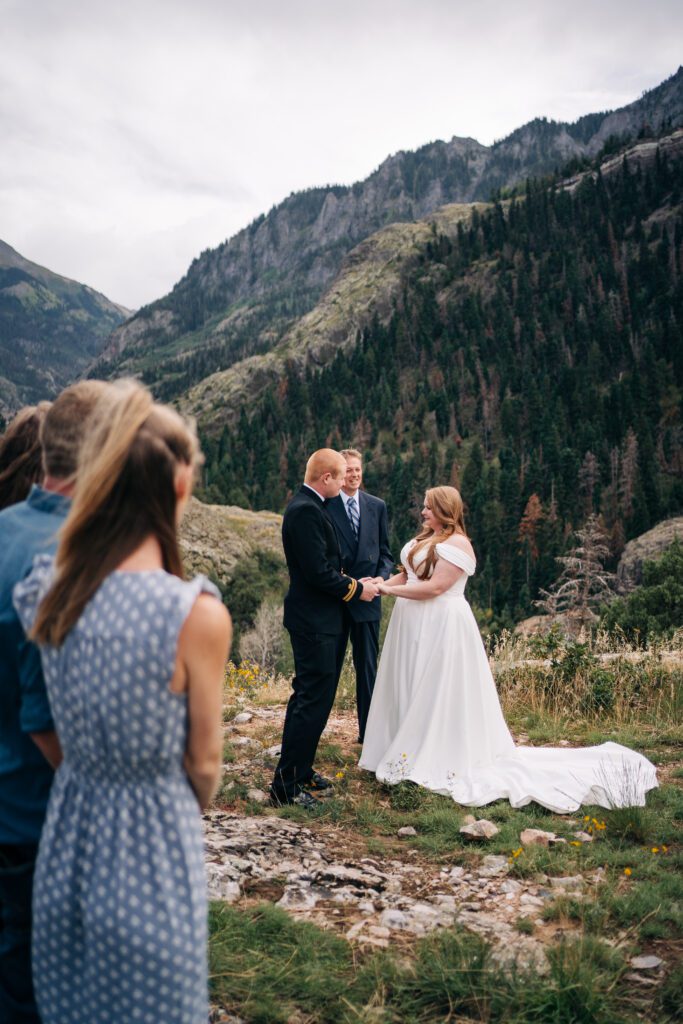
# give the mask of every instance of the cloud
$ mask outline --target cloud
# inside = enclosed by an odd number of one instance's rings
[[[390,153],[454,135],[472,136],[489,144],[538,114],[570,121],[588,112],[623,105],[676,70],[683,17],[679,4],[663,0],[654,5],[638,0],[576,0],[569,11],[535,0],[522,0],[514,6],[491,0],[472,5],[456,0],[349,0],[342,5],[316,0],[193,0],[121,0],[116,4],[94,0],[0,0],[3,29],[0,45],[0,236],[28,257],[95,287],[131,307],[165,294],[200,251],[227,238],[295,189],[333,182],[349,183],[366,176]]]

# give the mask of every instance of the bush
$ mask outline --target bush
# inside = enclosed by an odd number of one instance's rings
[[[601,620],[601,627],[609,631],[620,629],[631,642],[644,646],[655,637],[671,638],[676,629],[683,625],[683,543],[676,539],[658,560],[643,563],[643,584],[626,598],[617,599],[609,605]]]

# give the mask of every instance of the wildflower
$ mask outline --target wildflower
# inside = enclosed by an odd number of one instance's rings
[[[623,871],[624,875],[628,877],[630,877],[632,873],[632,869],[629,867],[625,867]]]
[[[576,840],[572,841],[570,841],[570,845],[577,847],[579,847],[582,845],[580,841]]]
[[[664,853],[668,852],[668,846],[662,844],[661,849]]]
[[[512,857],[516,859],[518,857],[523,853],[523,847],[521,847],[511,852],[512,853]]]
[[[590,817],[589,815],[585,815],[583,819],[585,821],[583,822],[587,822],[590,821]]]
[[[340,770],[336,773],[335,777],[340,780],[344,778],[344,772]]]
[[[654,854],[660,853],[659,852],[659,847],[655,847],[657,846],[651,848],[651,852]]]

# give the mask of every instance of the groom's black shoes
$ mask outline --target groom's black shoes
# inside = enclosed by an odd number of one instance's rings
[[[302,789],[311,793],[324,793],[329,796],[334,787],[331,781],[315,771],[313,771],[309,779],[301,784]],[[329,793],[325,791],[330,791]]]
[[[298,793],[291,797],[277,793],[271,786],[270,795],[270,802],[272,806],[277,807],[292,805],[301,807],[307,810],[314,810],[321,806],[321,802],[310,793],[301,788]]]

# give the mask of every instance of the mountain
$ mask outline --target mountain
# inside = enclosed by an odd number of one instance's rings
[[[0,414],[7,415],[20,407],[53,396],[82,373],[102,349],[104,341],[116,326],[130,315],[130,311],[112,302],[93,289],[56,274],[26,259],[4,242],[0,242]]]
[[[384,226],[421,220],[447,204],[489,200],[492,194],[532,177],[547,174],[571,161],[578,163],[641,133],[656,134],[683,123],[683,71],[681,67],[674,76],[619,111],[587,115],[571,125],[537,118],[490,147],[462,137],[431,143],[414,152],[401,152],[389,158],[365,180],[350,186],[329,186],[296,193],[217,248],[201,254],[169,295],[142,309],[115,331],[91,373],[105,375],[132,374],[141,376],[161,399],[175,398],[215,371],[223,370],[252,355],[270,351],[302,316],[311,311],[335,278],[348,252]]]
[[[615,563],[626,542],[666,518],[683,513],[683,129],[654,140],[640,140],[566,178],[529,180],[518,196],[486,204],[446,206],[419,223],[393,225],[364,240],[348,257],[339,276],[317,306],[298,321],[271,351],[215,374],[192,388],[180,403],[204,426],[204,498],[257,508],[281,508],[299,481],[308,453],[321,445],[359,447],[365,454],[367,488],[388,500],[394,552],[415,532],[416,514],[425,486],[450,481],[461,487],[480,566],[468,589],[485,622],[508,624],[530,615],[539,587],[547,588],[557,574],[556,556],[565,550],[571,534],[593,511],[602,514]]]

